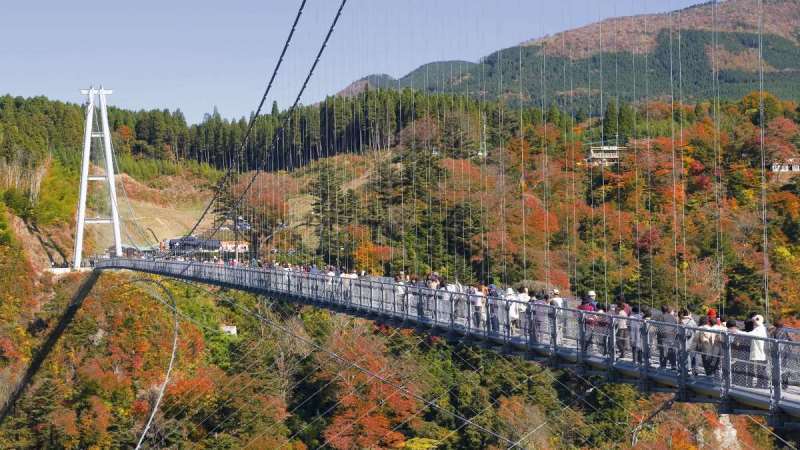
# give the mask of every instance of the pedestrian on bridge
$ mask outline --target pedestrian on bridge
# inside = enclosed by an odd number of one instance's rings
[[[522,328],[521,325],[520,318],[525,312],[526,308],[521,299],[519,295],[515,292],[513,288],[509,287],[506,291],[505,299],[507,303],[508,311],[508,317],[510,324],[512,333],[514,333]]]
[[[413,301],[417,314],[418,318],[424,318],[425,314],[424,307],[424,302],[422,293],[426,287],[426,282],[415,275],[412,277],[411,286],[409,289],[409,293],[410,301]]]
[[[697,329],[697,324],[692,316],[687,309],[684,308],[680,310],[680,324],[684,327],[684,331],[686,355],[686,362],[685,360],[686,369],[691,371],[694,376],[697,376],[697,355],[696,350],[697,334],[696,327]]]
[[[406,313],[407,311],[407,299],[405,281],[404,277],[402,272],[395,277],[395,291],[394,293],[396,302],[399,301],[401,306],[401,312]]]
[[[781,382],[783,390],[787,389],[789,384],[791,371],[786,369],[790,367],[796,367],[797,359],[794,351],[795,347],[789,343],[785,342],[780,342],[775,350],[780,352],[781,362],[782,367],[781,374],[782,379]],[[789,331],[785,326],[784,318],[779,318],[775,320],[774,327],[771,334],[771,338],[781,341],[793,341]]]
[[[602,306],[598,306],[597,311],[598,314],[595,315],[594,328],[593,335],[597,338],[597,342],[602,344],[602,355],[609,356],[614,350],[611,345],[611,336],[614,331],[611,327],[611,317]]]
[[[488,316],[490,332],[493,333],[497,333],[499,330],[499,318],[498,303],[500,296],[499,292],[497,288],[494,284],[491,284],[488,289],[489,289],[489,293],[487,297]]]
[[[431,312],[435,314],[436,302],[437,297],[436,292],[442,284],[441,279],[436,271],[429,275],[427,282],[427,286],[428,290],[425,291],[424,302],[424,315],[426,312],[428,316],[432,316]]]
[[[626,309],[627,304],[626,304],[622,295],[620,295],[617,302],[615,313],[617,317],[614,322],[616,330],[611,331],[616,333],[616,343],[619,354],[619,358],[625,358],[626,350],[629,344],[629,313]]]
[[[335,286],[336,280],[336,274],[333,267],[329,266],[327,271],[325,275],[326,275],[325,285],[324,290],[326,294],[329,298],[333,297],[334,293]]]
[[[705,376],[715,377],[719,368],[720,361],[722,354],[722,339],[716,326],[712,324],[709,316],[704,316],[700,318],[700,327],[701,331],[698,332],[697,341],[697,349],[700,353]]]
[[[748,386],[764,389],[767,389],[767,358],[765,350],[766,340],[768,337],[763,316],[757,314],[752,317],[752,330],[744,333],[752,337],[750,341],[749,350],[748,381]]]
[[[596,292],[593,290],[589,290],[587,294],[589,301],[594,309],[597,310],[598,307],[597,296]]]
[[[517,293],[517,298],[519,302],[518,307],[519,318],[522,331],[525,336],[529,336],[530,327],[531,325],[529,320],[530,316],[528,312],[531,308],[531,297],[528,288],[524,287]]]
[[[470,287],[469,295],[470,299],[470,303],[472,310],[472,314],[474,326],[479,329],[482,329],[486,321],[487,316],[485,304],[485,295],[482,289],[473,287]]]
[[[657,334],[656,334],[659,356],[659,367],[664,370],[668,366],[674,370],[677,370],[677,356],[676,352],[677,324],[678,322],[673,309],[670,306],[664,305],[661,308],[661,314],[654,319],[659,323],[656,324]]]
[[[548,319],[548,315],[550,311],[548,307],[549,301],[546,295],[542,295],[539,299],[535,295],[531,306],[533,310],[532,318],[533,322],[532,326],[534,331],[533,336],[536,343],[543,343],[543,338],[546,334],[545,326],[549,323]]]
[[[552,293],[550,301],[550,305],[554,307],[552,313],[555,314],[555,321],[557,330],[556,334],[559,340],[562,340],[567,328],[567,318],[565,312],[563,309],[565,305],[564,299],[560,296],[560,292],[558,288],[553,288],[551,292]],[[561,345],[561,342],[556,343]]]
[[[647,331],[644,321],[644,315],[639,307],[635,305],[632,309],[631,315],[628,321],[629,329],[628,329],[630,340],[633,361],[637,364],[642,364],[644,361],[643,357],[644,353],[644,337],[643,333]]]
[[[564,306],[564,299],[560,296],[560,292],[558,288],[553,288],[551,292],[550,305],[551,305],[558,308],[563,308]]]
[[[592,303],[592,298],[591,294],[595,292],[590,290],[588,295],[582,299],[582,303],[578,306],[578,310],[583,311],[584,334],[584,338],[582,346],[582,352],[585,354],[592,344],[594,337],[595,325],[597,318],[595,314],[590,314],[596,310],[595,306]]]
[[[749,386],[748,375],[748,371],[750,347],[748,339],[738,327],[736,320],[730,319],[726,322],[726,326],[731,349],[731,379],[733,385],[745,387]]]

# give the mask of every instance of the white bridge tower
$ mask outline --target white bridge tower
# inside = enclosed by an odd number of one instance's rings
[[[106,90],[101,87],[97,89],[90,87],[89,89],[81,90],[81,94],[88,97],[82,161],[79,199],[73,268],[80,269],[82,261],[84,230],[86,224],[111,224],[113,229],[115,256],[122,256],[122,251],[114,169],[111,138],[108,120],[106,96],[112,94],[112,90]],[[90,182],[107,182],[111,213],[111,218],[86,219],[86,206],[88,190],[88,183]],[[105,175],[99,176],[89,176],[92,143],[93,139],[102,139],[104,151],[105,167]],[[99,98],[101,131],[94,131],[93,127],[96,105],[95,100]]]

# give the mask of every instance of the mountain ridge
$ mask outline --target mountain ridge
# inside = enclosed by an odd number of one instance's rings
[[[579,106],[597,91],[600,75],[615,95],[634,100],[634,90],[639,98],[644,95],[663,96],[669,94],[671,81],[668,76],[670,65],[681,66],[681,82],[686,96],[700,98],[714,91],[712,76],[714,67],[718,70],[720,95],[724,98],[737,98],[757,88],[759,60],[758,45],[758,15],[749,7],[751,0],[730,0],[717,4],[703,3],[672,12],[611,18],[551,35],[530,39],[515,46],[497,50],[476,62],[462,61],[435,61],[427,63],[398,78],[383,74],[366,75],[340,91],[337,95],[352,95],[368,88],[412,88],[432,92],[464,93],[492,98],[504,97],[514,102],[532,103],[540,101],[542,96],[559,101],[577,97]],[[792,0],[764,1],[763,56],[766,88],[786,98],[800,98],[800,1]],[[540,77],[543,54],[547,57],[547,71],[543,74],[548,91],[542,92]],[[564,78],[568,66],[574,87],[568,93]],[[597,55],[601,54],[610,62],[600,73]],[[500,73],[507,88],[501,92],[497,82]],[[632,90],[633,76],[638,72],[636,85]],[[649,64],[648,77],[643,71],[645,63]],[[510,50],[515,58],[504,58]],[[520,84],[519,74],[522,70],[524,80]],[[523,67],[518,66],[518,55],[522,60]]]
[[[548,46],[548,54],[563,56],[584,57],[600,52],[598,37],[602,35],[609,36],[615,32],[614,39],[609,38],[606,42],[608,48],[641,54],[654,49],[658,32],[672,28],[680,30],[696,30],[735,33],[739,32],[758,33],[758,16],[747,10],[754,2],[750,0],[727,0],[717,4],[716,11],[713,11],[713,2],[707,2],[668,12],[609,18],[580,27],[525,41],[520,45],[527,46]],[[800,2],[791,0],[764,1],[763,8],[763,15],[766,19],[763,24],[763,34],[771,34],[785,38],[797,44],[800,40]]]

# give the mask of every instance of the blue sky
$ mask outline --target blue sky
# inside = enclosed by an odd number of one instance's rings
[[[80,103],[79,90],[94,83],[116,90],[109,102],[125,108],[180,108],[193,124],[216,106],[224,117],[240,117],[255,109],[294,16],[300,0],[229,0],[224,2],[204,0],[140,0],[123,2],[91,0],[32,0],[4,2],[0,30],[0,92],[26,96],[39,95]],[[667,11],[699,3],[695,0],[570,0],[548,1],[522,0],[350,0],[303,102],[312,103],[365,75],[376,72],[400,76],[429,61],[455,59],[476,60],[500,48],[511,46],[524,40],[587,24],[605,17]],[[271,96],[283,107],[292,101],[338,5],[338,0],[310,0]]]

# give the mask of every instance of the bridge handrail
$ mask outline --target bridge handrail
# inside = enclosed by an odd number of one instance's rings
[[[239,267],[171,260],[113,258],[96,260],[96,267],[130,269],[302,297],[315,303],[329,304],[383,313],[399,318],[479,335],[555,356],[567,352],[573,354],[579,364],[594,358],[614,370],[620,359],[630,359],[643,380],[657,371],[676,370],[677,390],[685,393],[690,374],[699,373],[698,360],[702,359],[704,375],[719,385],[720,397],[725,398],[732,389],[767,390],[771,408],[778,408],[790,378],[800,379],[800,342],[715,329],[571,308],[472,293],[404,284],[372,278],[355,278],[274,268]],[[714,342],[711,348],[703,342]],[[631,359],[625,356],[630,349]]]
[[[498,296],[448,291],[441,287],[436,289],[425,286],[409,285],[366,278],[356,278],[352,279],[344,278],[339,275],[328,275],[324,273],[317,274],[301,271],[278,269],[271,267],[258,268],[221,265],[204,263],[205,264],[190,263],[186,261],[167,261],[127,258],[105,258],[96,260],[95,266],[99,268],[118,268],[120,262],[132,263],[144,262],[175,265],[184,268],[190,264],[194,267],[212,268],[233,271],[252,273],[269,273],[297,278],[314,278],[320,280],[341,282],[347,279],[350,283],[362,284],[366,281],[371,284],[379,284],[394,289],[400,286],[407,290],[414,290],[434,296],[440,295],[461,296],[470,298],[479,298],[496,302],[519,305],[524,308],[533,307],[565,312],[573,312],[581,315],[607,318],[610,323],[611,317],[617,321],[621,320],[640,323],[640,326],[646,323],[659,326],[683,328],[695,332],[701,332],[717,334],[732,334],[748,336],[745,332],[733,333],[723,330],[684,325],[652,319],[644,319],[618,315],[607,312],[581,310],[576,308],[560,307],[546,303],[537,303],[533,301],[525,301],[508,299]],[[749,336],[765,341],[786,342],[784,343],[800,346],[800,342],[766,337]]]

